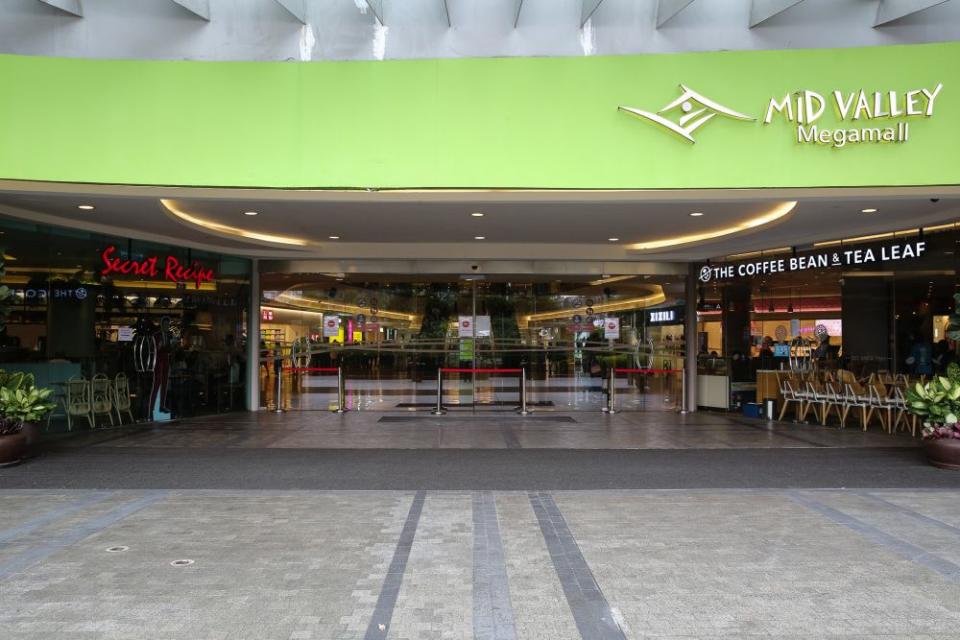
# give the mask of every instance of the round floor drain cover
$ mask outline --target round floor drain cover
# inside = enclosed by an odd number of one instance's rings
[[[188,566],[194,564],[194,560],[188,559],[178,559],[180,560],[175,560],[170,563],[172,566],[179,567]]]
[[[105,549],[106,552],[115,553],[128,551],[130,547],[121,545],[119,546],[112,546]]]

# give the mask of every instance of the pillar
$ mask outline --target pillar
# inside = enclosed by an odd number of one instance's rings
[[[697,412],[697,364],[698,344],[697,321],[698,289],[698,264],[690,264],[686,280],[685,299],[684,333],[685,355],[683,372],[685,391],[682,407],[684,412]]]
[[[895,370],[893,341],[896,327],[893,283],[890,279],[882,277],[847,277],[842,280],[842,297],[841,306],[843,355],[858,363],[868,363],[879,368],[888,368]]]
[[[729,357],[738,352],[749,357],[751,345],[750,303],[751,299],[751,287],[749,282],[745,283],[740,282],[728,284],[722,288],[722,306],[723,356]]]
[[[247,320],[246,365],[245,404],[246,411],[258,411],[260,407],[260,378],[260,303],[261,295],[260,288],[259,263],[258,259],[251,259],[250,280]]]

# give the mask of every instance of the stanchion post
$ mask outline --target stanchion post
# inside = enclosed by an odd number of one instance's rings
[[[684,414],[688,412],[684,405],[686,401],[687,397],[686,390],[686,372],[682,369],[680,373],[681,383],[681,400],[678,409],[679,413]]]
[[[611,367],[610,369],[608,385],[608,406],[605,411],[609,414],[614,414],[618,412],[616,408],[616,367]]]
[[[342,366],[337,366],[337,409],[334,411],[339,414],[345,413],[346,410],[345,405],[345,383],[342,368]]]
[[[431,413],[434,415],[444,415],[445,411],[442,405],[442,370],[438,368],[437,379],[437,400],[435,409]]]
[[[282,401],[282,381],[283,373],[282,360],[280,360],[282,366],[278,367],[275,367],[276,373],[275,406],[274,413],[284,413]]]
[[[530,412],[527,407],[526,388],[526,378],[525,369],[521,368],[520,387],[520,406],[519,415],[524,416],[529,415]]]

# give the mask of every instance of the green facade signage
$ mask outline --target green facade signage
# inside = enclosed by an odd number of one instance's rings
[[[852,49],[722,52],[610,57],[463,59],[359,62],[283,63],[120,61],[0,56],[0,178],[93,183],[318,188],[525,188],[644,189],[937,185],[960,185],[960,43]]]

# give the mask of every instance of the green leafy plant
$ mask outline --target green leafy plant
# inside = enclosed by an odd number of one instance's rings
[[[922,434],[925,439],[956,438],[960,440],[960,428],[957,423],[960,418],[960,383],[953,381],[947,376],[937,376],[925,384],[918,383],[906,392],[907,410],[923,420],[923,430]]]
[[[955,302],[954,312],[950,315],[946,332],[948,338],[955,341],[960,340],[960,293],[955,293],[953,297]]]
[[[20,433],[23,427],[23,423],[22,422],[7,418],[0,418],[0,436],[14,435]]]
[[[0,370],[0,418],[21,424],[25,422],[35,422],[42,419],[56,407],[55,403],[48,400],[53,390],[35,387],[35,379],[33,374],[18,372],[10,373]]]

